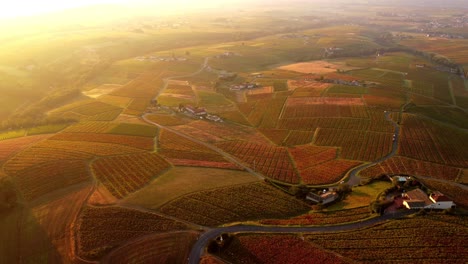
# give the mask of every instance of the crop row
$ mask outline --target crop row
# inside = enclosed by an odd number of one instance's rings
[[[170,131],[164,129],[160,131],[159,142],[159,148],[165,150],[179,151],[194,152],[201,153],[218,154],[206,146],[205,146],[188,139]]]
[[[281,145],[285,138],[289,135],[289,131],[285,129],[261,129],[260,127],[259,131],[274,143],[278,145]]]
[[[83,212],[79,220],[77,232],[78,238],[78,247],[80,256],[90,259],[96,259],[100,257],[109,250],[128,241],[137,237],[150,234],[155,232],[159,232],[188,229],[185,224],[153,214],[130,209],[115,207],[96,208],[90,207],[86,207]]]
[[[288,149],[295,162],[298,169],[301,170],[306,169],[321,163],[335,159],[337,156],[337,148],[324,147],[309,145],[304,145],[302,146],[298,146]]]
[[[404,115],[402,122],[402,130],[399,150],[399,154],[417,159],[450,165],[464,167],[468,166],[468,160],[465,159],[468,155],[468,136],[467,134],[457,130],[437,125],[431,121],[422,119],[411,115]]]
[[[392,151],[392,134],[386,133],[367,131],[332,129],[324,128],[326,129],[319,129],[316,136],[315,144],[322,146],[336,146],[342,148],[341,157],[352,160],[373,161],[383,157]]]
[[[110,143],[122,145],[148,150],[152,150],[154,143],[152,138],[146,137],[135,136],[117,135],[113,134],[91,133],[62,133],[54,135],[51,139],[55,140],[74,141],[91,142]]]
[[[90,179],[86,162],[79,160],[60,160],[58,161],[53,161],[32,166],[19,171],[15,171],[12,175],[23,197],[29,201],[53,191],[73,185]]]
[[[96,142],[76,141],[54,140],[47,140],[39,143],[34,146],[48,149],[52,151],[57,150],[61,150],[75,152],[85,153],[98,156],[103,156],[125,154],[133,153],[142,152],[143,150],[128,146],[116,144],[108,143]]]
[[[281,119],[279,123],[279,127],[283,129],[294,130],[314,130],[317,128],[330,128],[341,129],[364,130],[368,130],[378,132],[393,132],[394,128],[387,120],[383,120],[383,115],[380,119],[373,114],[371,119],[339,118],[297,118]]]
[[[92,103],[91,103],[77,107],[71,110],[72,112],[83,115],[90,116],[94,116],[103,113],[111,111],[121,110],[121,109],[115,106],[107,104],[102,102],[97,101]]]
[[[172,216],[202,225],[213,226],[231,222],[261,219],[266,218],[294,216],[305,212],[309,210],[308,206],[288,195],[264,183],[253,183],[255,184],[241,185],[199,192],[198,193],[186,195],[170,202],[161,207],[162,212]]]
[[[5,172],[9,174],[13,174],[19,171],[32,166],[38,165],[42,163],[49,162],[57,162],[63,160],[89,160],[94,156],[88,153],[78,152],[70,150],[60,149],[52,149],[40,147],[32,147],[22,151],[9,160],[5,163],[4,168]]]
[[[338,118],[336,117],[349,118],[368,118],[368,114],[365,106],[357,105],[343,105],[321,104],[314,104],[312,105],[297,105],[287,106],[281,118],[285,119],[290,118],[302,118],[313,117],[317,118],[321,117]]]
[[[170,164],[157,154],[153,153],[142,153],[138,154],[103,158],[99,159],[92,164],[92,168],[95,175],[98,179],[116,198],[121,198],[139,189],[150,182],[154,177],[166,169],[170,167]]]
[[[13,139],[5,140],[0,141],[0,164],[4,162],[9,156],[22,150],[27,147],[36,142],[44,139],[48,137],[48,136],[41,135],[39,136],[34,136],[22,137]]]
[[[274,264],[291,263],[348,263],[342,257],[326,251],[307,242],[297,236],[291,235],[278,235],[256,234],[242,234],[236,236],[228,246],[220,255],[220,256],[229,261],[234,263],[270,263]]]
[[[338,159],[336,160],[331,160],[300,171],[299,172],[303,183],[310,185],[332,184],[337,182],[352,168],[360,164],[360,162]]]
[[[408,158],[399,156],[393,157],[381,163],[365,169],[360,172],[360,175],[364,177],[374,178],[385,174],[394,175],[403,174],[417,176],[426,176],[441,179],[454,181],[460,173],[460,169],[453,167]]]
[[[86,122],[81,122],[75,125],[71,126],[64,130],[66,132],[97,133],[105,133],[109,131],[113,128],[117,126],[117,124],[116,123],[104,122],[92,121],[88,121]]]
[[[364,219],[369,218],[371,215],[369,208],[366,206],[353,209],[335,211],[323,212],[317,212],[309,213],[288,219],[267,219],[259,221],[261,224],[270,225],[326,225],[341,224],[351,222],[353,222]]]
[[[285,139],[283,144],[287,146],[301,145],[310,143],[312,140],[314,135],[314,131],[303,131],[291,130],[287,138]]]
[[[295,171],[286,148],[271,146],[239,141],[235,142],[230,142],[225,142],[217,144],[218,147],[238,158],[249,165],[253,169],[262,173],[266,176],[277,180],[289,183],[299,183],[299,177]]]
[[[315,234],[307,237],[308,240],[328,250],[331,250],[343,256],[358,261],[367,263],[380,262],[384,261],[390,263],[397,261],[403,261],[409,263],[415,262],[446,263],[463,263],[468,256],[468,247],[465,242],[468,237],[468,228],[455,224],[445,222],[437,221],[432,218],[415,218],[389,222],[378,226],[354,231],[324,234]]]
[[[87,121],[111,121],[115,120],[121,113],[122,111],[123,110],[119,108],[119,109],[103,112],[99,114],[91,116],[90,117],[85,119]]]
[[[109,94],[116,96],[135,98],[151,98],[158,93],[158,89],[162,88],[161,72],[155,71],[149,72],[144,73],[129,83]]]
[[[261,119],[260,127],[267,128],[275,128],[284,105],[286,99],[284,96],[283,98],[279,97],[281,98],[277,98],[270,100],[270,101],[265,109],[262,120]]]

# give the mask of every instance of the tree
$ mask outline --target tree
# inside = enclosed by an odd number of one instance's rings
[[[10,180],[6,178],[2,178],[1,180],[0,178],[0,212],[9,210],[10,209],[16,206],[17,196],[13,184]]]

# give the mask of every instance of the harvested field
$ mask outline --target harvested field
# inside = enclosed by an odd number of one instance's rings
[[[315,61],[311,62],[307,62],[292,64],[284,66],[279,67],[279,69],[284,70],[293,71],[303,73],[324,74],[329,73],[336,72],[336,70],[342,68],[342,65],[339,65],[335,64],[325,61]]]

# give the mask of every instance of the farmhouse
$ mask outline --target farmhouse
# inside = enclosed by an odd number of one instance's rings
[[[415,189],[403,195],[405,200],[403,203],[404,206],[409,209],[442,209],[440,210],[451,208],[456,205],[447,197],[441,193],[437,191],[432,193],[430,197],[420,189]]]
[[[319,203],[324,204],[322,205],[328,204],[334,201],[339,197],[337,193],[335,192],[326,192],[320,195],[311,192],[306,196],[306,200],[308,200],[315,203]]]
[[[207,114],[205,108],[201,108],[195,107],[191,105],[188,105],[184,107],[184,110],[189,113],[195,116],[203,116]]]

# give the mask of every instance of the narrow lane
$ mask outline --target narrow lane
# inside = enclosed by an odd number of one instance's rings
[[[193,247],[190,253],[188,263],[191,264],[198,264],[201,257],[204,253],[205,249],[209,242],[224,233],[315,233],[346,231],[368,227],[392,219],[400,218],[413,213],[413,211],[405,211],[397,213],[385,215],[360,222],[342,225],[309,227],[273,227],[263,226],[241,225],[232,226],[213,229],[201,235]]]
[[[349,172],[349,179],[347,183],[352,186],[356,186],[360,184],[361,179],[360,178],[357,174],[362,170],[375,165],[384,161],[392,157],[396,154],[398,147],[398,141],[400,132],[400,128],[398,124],[392,119],[391,120],[390,113],[392,112],[386,111],[385,112],[385,117],[387,121],[391,122],[394,127],[394,140],[392,143],[392,149],[390,153],[380,159],[375,161],[371,163],[361,165],[353,169]]]

